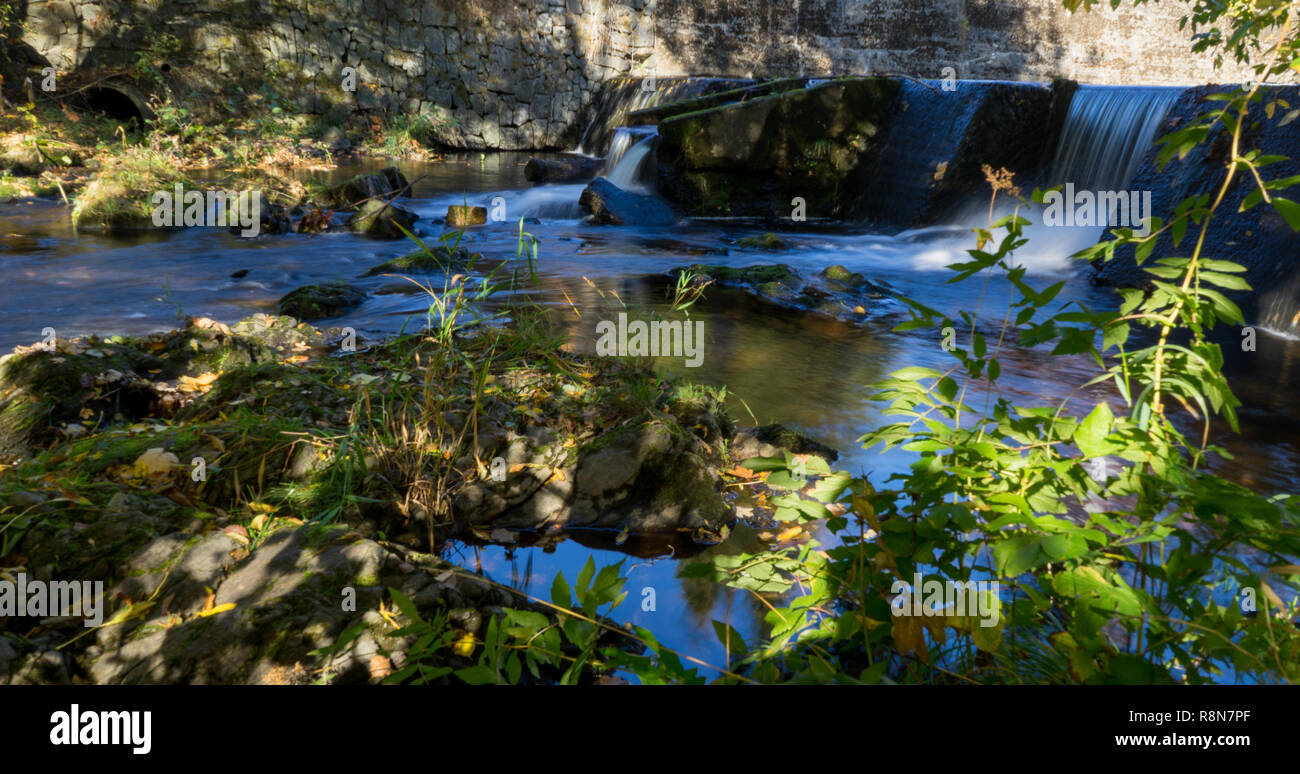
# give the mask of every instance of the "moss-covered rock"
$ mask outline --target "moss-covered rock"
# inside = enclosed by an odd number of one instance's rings
[[[366,292],[360,287],[339,281],[327,284],[310,285],[295,289],[281,298],[277,304],[281,314],[304,321],[311,321],[338,316],[358,306],[365,300]]]
[[[460,245],[453,249],[449,246],[439,245],[429,251],[419,250],[406,255],[386,261],[371,268],[359,276],[368,277],[386,274],[430,274],[464,269],[479,260],[483,256],[471,252],[467,247]]]
[[[153,214],[155,206],[151,198],[156,191],[171,191],[177,183],[188,188],[191,182],[169,159],[159,153],[141,147],[123,153],[99,170],[76,198],[72,213],[73,225],[78,228],[96,228],[115,231],[153,228]]]
[[[873,281],[842,266],[832,266],[807,281],[785,264],[765,264],[742,267],[696,264],[674,269],[668,274],[675,278],[688,273],[695,284],[711,283],[723,287],[738,288],[756,298],[784,309],[795,310],[847,322],[858,322],[868,319],[872,314],[888,311],[896,307],[885,300],[893,294],[885,283]]]
[[[771,283],[790,283],[798,280],[798,275],[793,269],[783,264],[758,264],[745,267],[734,267],[719,265],[696,264],[675,269],[670,272],[674,277],[686,271],[699,279],[710,279],[720,285],[729,286],[756,286]]]
[[[832,265],[821,272],[822,277],[838,285],[848,288],[856,288],[867,284],[868,280],[860,273],[852,272],[842,265]]]
[[[347,224],[349,230],[375,237],[390,239],[401,239],[413,231],[415,222],[419,218],[415,213],[388,202],[372,199],[358,206],[356,212]]]
[[[254,315],[232,327],[204,318],[191,319],[185,329],[131,338],[55,339],[52,344],[18,348],[0,359],[0,456],[22,456],[61,437],[57,430],[74,435],[74,428],[103,427],[148,416],[169,417],[199,394],[209,383],[186,389],[177,380],[210,376],[242,366],[275,361],[327,344],[324,334],[289,317]]]
[[[396,167],[387,167],[374,174],[358,175],[348,180],[329,187],[315,193],[312,198],[321,207],[333,209],[355,209],[367,200],[383,200],[390,199],[409,188],[409,183]]]
[[[769,250],[789,250],[789,244],[782,239],[776,233],[768,232],[760,236],[744,237],[737,240],[736,244],[741,247],[762,249]]]

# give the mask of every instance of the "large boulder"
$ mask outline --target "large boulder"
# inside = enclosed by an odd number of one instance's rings
[[[654,196],[632,193],[619,188],[604,177],[598,177],[585,188],[578,202],[594,223],[613,225],[670,225],[678,221],[678,217],[669,206]]]
[[[105,426],[149,416],[170,416],[193,395],[178,392],[172,380],[197,377],[250,364],[273,362],[327,344],[324,333],[285,316],[254,315],[231,327],[206,318],[191,319],[184,329],[134,338],[57,339],[27,347],[20,347],[0,358],[0,457],[21,456],[84,427]]]
[[[798,81],[777,82],[782,87],[738,92],[735,101],[687,113],[658,108],[652,117],[659,122],[659,186],[674,206],[693,216],[754,216],[777,220],[789,218],[863,220],[899,227],[934,221],[985,187],[982,165],[1011,169],[1022,183],[1037,174],[1055,139],[1053,118],[1069,98],[1065,89],[1036,84],[959,82],[955,91],[896,77],[837,78],[800,89]]]
[[[452,270],[464,270],[481,258],[481,254],[473,253],[463,245],[458,245],[453,249],[449,244],[443,243],[433,247],[430,251],[418,250],[401,257],[394,258],[372,267],[361,275],[362,278],[390,274],[403,275],[440,273]]]

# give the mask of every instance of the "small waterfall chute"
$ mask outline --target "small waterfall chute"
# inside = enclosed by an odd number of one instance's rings
[[[1073,95],[1048,179],[1049,186],[1071,183],[1079,190],[1122,190],[1131,182],[1146,153],[1150,150],[1162,122],[1182,90],[1175,87],[1140,87],[1083,85]]]
[[[655,126],[645,127],[621,127],[617,129],[606,161],[604,174],[614,185],[626,190],[643,188],[640,179],[643,165],[652,151],[657,132]]]
[[[1086,192],[1098,203],[1104,191],[1107,196],[1125,195],[1128,202],[1133,200],[1125,192],[1154,143],[1163,121],[1183,89],[1175,87],[1115,86],[1082,85],[1074,92],[1046,181],[1048,186],[1064,186],[1059,207],[1072,208],[1075,192]],[[1111,223],[1100,206],[1083,222],[1093,225],[1074,225],[1073,213],[1063,222],[1052,223],[1050,207],[1034,206],[1024,213],[1032,224],[1024,231],[1030,242],[1017,253],[1018,261],[1032,272],[1055,273],[1071,271],[1077,264],[1070,256],[1096,243],[1107,229],[1122,226],[1141,228],[1139,220],[1155,214],[1141,211],[1135,206],[1125,208],[1129,222]]]

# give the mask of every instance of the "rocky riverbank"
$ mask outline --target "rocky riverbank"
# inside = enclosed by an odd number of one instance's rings
[[[415,638],[403,636],[398,601],[472,645],[504,611],[546,610],[434,555],[450,539],[514,544],[581,529],[680,536],[707,544],[722,540],[741,516],[760,530],[775,526],[760,489],[765,475],[739,466],[747,458],[795,453],[825,459],[835,452],[778,427],[738,430],[711,389],[657,377],[644,363],[564,353],[519,310],[511,324],[477,324],[449,336],[427,333],[381,342],[358,341],[345,329],[319,329],[285,316],[254,316],[231,326],[200,318],[175,331],[134,338],[62,339],[21,348],[0,360],[0,445],[6,458],[0,492],[0,560],[6,579],[77,580],[103,583],[103,624],[91,630],[77,617],[6,618],[0,638],[0,680],[15,682],[380,682],[400,670]],[[438,655],[450,670],[471,667],[473,646]],[[740,507],[728,480],[760,486]],[[347,651],[331,647],[346,635]]]

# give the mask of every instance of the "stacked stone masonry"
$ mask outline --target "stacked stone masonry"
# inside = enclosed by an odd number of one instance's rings
[[[24,39],[39,57],[63,73],[81,67],[129,65],[162,34],[175,36],[181,44],[176,63],[204,73],[219,94],[221,79],[276,79],[295,85],[305,113],[327,113],[333,105],[355,110],[419,113],[444,118],[437,139],[453,147],[523,149],[567,147],[596,89],[611,78],[632,75],[709,75],[758,78],[792,75],[904,73],[911,76],[1044,81],[1057,76],[1098,83],[1186,84],[1245,80],[1246,74],[1229,68],[1216,72],[1208,58],[1191,58],[1188,33],[1177,29],[1185,4],[1164,3],[1069,14],[1059,0],[471,0],[415,2],[376,0],[26,0]],[[343,90],[343,67],[356,68],[357,91]]]

